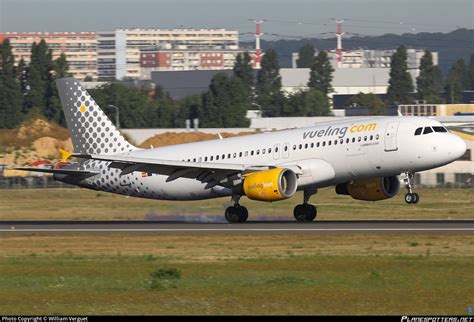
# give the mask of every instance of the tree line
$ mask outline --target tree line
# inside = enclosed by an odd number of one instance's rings
[[[282,90],[279,61],[276,51],[272,49],[267,50],[261,61],[261,70],[253,70],[251,57],[246,53],[237,56],[232,75],[219,73],[214,76],[207,90],[203,94],[190,96],[178,100],[174,99],[158,85],[154,89],[130,87],[119,81],[112,82],[90,91],[91,94],[109,117],[115,116],[116,111],[110,105],[119,107],[121,128],[134,128],[159,127],[165,128],[184,127],[187,119],[199,119],[199,127],[247,127],[250,121],[245,117],[248,110],[261,110],[263,116],[270,117],[303,116],[323,116],[332,114],[328,94],[332,92],[331,84],[334,70],[325,51],[319,51],[317,55],[311,45],[307,44],[300,48],[298,66],[310,68],[310,75],[307,90],[286,94]],[[55,83],[55,79],[69,76],[68,63],[64,54],[53,60],[51,51],[44,40],[32,45],[31,54],[31,61],[27,66],[23,60],[15,64],[10,43],[6,38],[0,48],[0,128],[13,128],[30,114],[43,116],[49,120],[65,125],[64,118]],[[420,75],[416,80],[418,90],[417,97],[430,103],[451,102],[458,102],[464,89],[474,89],[474,54],[468,65],[460,59],[450,68],[447,79],[443,80],[438,67],[433,65],[431,53],[427,50],[421,60]],[[367,106],[370,114],[384,114],[387,104],[402,103],[412,103],[413,81],[408,71],[406,47],[400,46],[392,58],[387,101],[383,102],[375,95],[359,93],[346,103]]]

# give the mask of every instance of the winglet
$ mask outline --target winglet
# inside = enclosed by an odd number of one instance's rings
[[[70,158],[72,154],[69,152],[60,148],[58,149],[61,155],[61,162],[65,162],[66,161]]]

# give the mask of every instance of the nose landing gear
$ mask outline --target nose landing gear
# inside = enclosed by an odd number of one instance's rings
[[[308,203],[309,200],[311,196],[317,193],[317,190],[305,190],[304,193],[304,200],[303,204],[297,205],[294,209],[294,215],[295,219],[299,222],[310,222],[314,220],[316,218],[317,214],[317,210],[315,206]]]
[[[417,193],[413,193],[412,191],[413,185],[412,181],[414,176],[414,173],[408,172],[406,173],[406,177],[404,180],[406,189],[408,190],[408,193],[405,194],[405,202],[408,204],[417,204],[419,201],[419,196]]]

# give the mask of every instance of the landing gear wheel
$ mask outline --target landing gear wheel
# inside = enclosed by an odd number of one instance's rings
[[[317,215],[317,211],[316,207],[310,204],[300,204],[295,207],[294,211],[294,215],[295,219],[299,222],[309,222],[313,221],[316,217]]]
[[[419,201],[419,195],[416,193],[407,193],[405,196],[405,202],[409,204],[417,204]]]
[[[226,209],[225,213],[225,217],[228,222],[233,223],[241,223],[245,222],[248,218],[248,211],[245,207],[241,206],[231,206]]]

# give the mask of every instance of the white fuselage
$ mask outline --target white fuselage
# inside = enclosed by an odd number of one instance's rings
[[[448,132],[437,132],[415,135],[416,128],[425,127],[443,127],[439,122],[427,118],[413,117],[386,117],[382,118],[365,118],[320,124],[312,127],[273,132],[216,140],[176,145],[151,149],[133,151],[129,154],[140,158],[197,162],[241,164],[251,166],[275,166],[283,168],[297,168],[301,170],[298,179],[298,190],[309,188],[319,188],[358,179],[395,175],[405,172],[418,172],[438,167],[454,161],[464,153],[466,147],[462,139]],[[73,167],[79,169],[91,169],[100,171],[99,175],[76,183],[79,185],[88,188],[140,197],[173,200],[193,200],[228,196],[232,194],[230,189],[218,186],[206,189],[206,184],[193,179],[182,178],[166,183],[167,176],[137,172],[120,176],[120,170],[108,168],[109,162],[93,160],[86,160]]]

